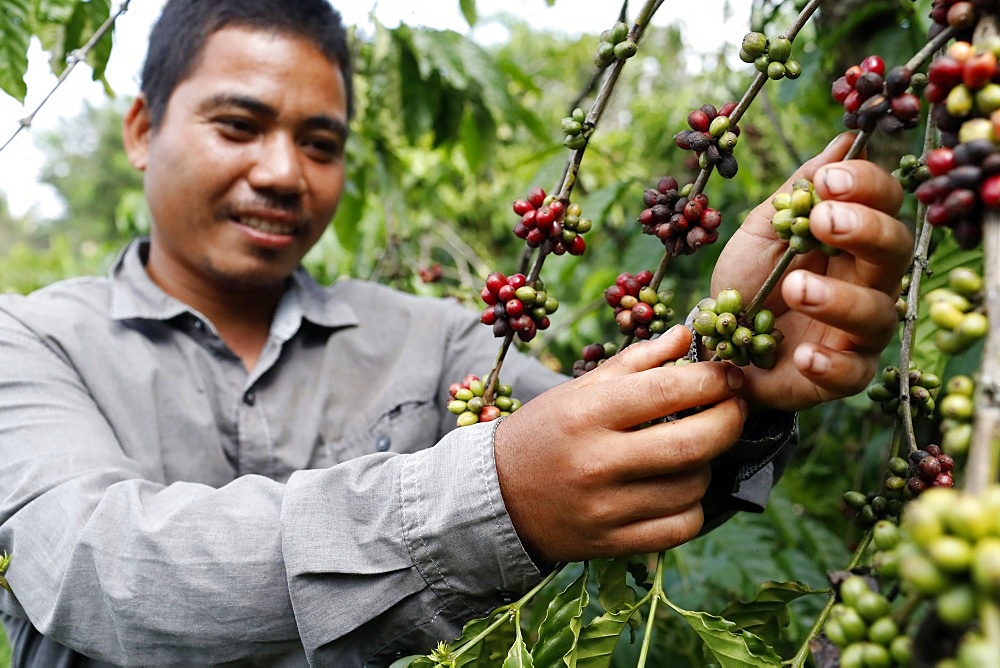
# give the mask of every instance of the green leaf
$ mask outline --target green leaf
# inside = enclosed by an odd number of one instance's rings
[[[501,668],[532,668],[534,665],[531,655],[526,646],[522,637],[518,634],[515,642],[511,647]]]
[[[92,79],[104,83],[107,94],[112,93],[104,75],[113,45],[114,26],[112,26],[102,37],[87,55],[87,62],[93,70]],[[85,4],[87,34],[83,36],[83,40],[80,45],[85,44],[111,15],[111,0],[89,0]]]
[[[460,8],[466,21],[470,27],[474,26],[478,20],[477,8],[476,5],[476,0],[460,0]]]
[[[598,600],[606,612],[616,612],[632,606],[638,598],[636,592],[626,581],[630,557],[622,557],[610,561],[600,568],[598,577],[599,591]]]
[[[781,659],[773,648],[756,635],[742,629],[727,619],[706,613],[683,610],[667,600],[669,606],[681,615],[695,631],[724,668],[758,668],[762,666],[781,666]]]
[[[469,621],[463,627],[461,636],[453,641],[448,646],[449,650],[453,651],[464,645],[483,631],[489,623],[491,617],[486,617]],[[482,652],[482,642],[470,647],[456,660],[454,665],[457,668],[474,664],[480,659]]]
[[[537,665],[546,667],[569,664],[566,659],[576,647],[581,630],[582,614],[589,602],[587,587],[589,567],[584,569],[581,575],[555,598],[549,605],[545,618],[539,628],[538,640],[532,649],[532,657]]]
[[[27,87],[23,77],[27,71],[28,63],[27,54],[31,35],[30,8],[28,0],[5,0],[0,6],[0,89],[23,103],[27,92]]]
[[[788,603],[804,596],[823,594],[827,592],[814,590],[800,582],[782,582],[770,581],[761,584],[753,601],[734,601],[724,609],[721,616],[732,622],[738,627],[751,632],[773,643],[778,641],[781,629],[789,624]]]
[[[517,636],[515,624],[511,620],[511,623],[506,623],[493,630],[481,643],[481,648],[478,653],[478,659],[477,668],[493,668],[503,661],[510,649],[515,644]]]
[[[366,180],[363,174],[352,174],[354,178],[346,180],[338,207],[332,222],[332,227],[341,246],[346,250],[351,251],[356,250],[359,240],[358,227],[366,206]]]
[[[582,629],[576,648],[571,657],[570,665],[579,668],[609,668],[614,651],[618,644],[626,626],[635,613],[634,609],[630,607],[616,612],[608,612],[595,618]]]

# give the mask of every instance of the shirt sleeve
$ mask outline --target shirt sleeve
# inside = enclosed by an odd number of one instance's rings
[[[461,621],[501,604],[510,591],[523,591],[540,576],[518,541],[501,502],[492,455],[492,423],[450,433],[437,447],[411,455],[374,454],[319,471],[299,472],[285,485],[257,475],[244,476],[220,488],[182,482],[165,485],[153,482],[141,463],[129,458],[68,359],[17,322],[0,313],[0,546],[14,555],[7,577],[15,595],[0,592],[0,610],[27,619],[45,636],[95,658],[117,664],[214,663],[300,651],[303,645],[313,662],[330,665],[364,665],[378,651],[391,647],[426,651],[428,643],[460,632]]]
[[[282,514],[283,550],[293,606],[309,659],[322,665],[334,657],[359,666],[367,656],[388,657],[392,648],[411,647],[426,652],[435,641],[459,635],[463,621],[481,616],[536,584],[542,576],[519,542],[502,502],[492,452],[494,422],[454,430],[432,449],[386,460],[359,477],[341,468],[296,472],[289,481]],[[384,609],[388,612],[372,621],[368,607]],[[365,599],[365,606],[331,603]],[[359,539],[368,545],[353,545]]]

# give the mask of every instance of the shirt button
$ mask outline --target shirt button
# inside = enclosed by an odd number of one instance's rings
[[[389,436],[383,434],[378,437],[376,441],[376,447],[377,451],[381,452],[385,452],[390,448],[391,444],[391,440]]]
[[[204,324],[201,320],[196,318],[194,321],[194,328],[199,331],[203,330],[204,328]]]
[[[248,390],[243,396],[243,402],[248,406],[253,406],[255,403],[255,398],[256,400],[255,394],[252,390]]]

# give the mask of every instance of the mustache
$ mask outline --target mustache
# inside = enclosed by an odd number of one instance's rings
[[[255,197],[227,203],[220,207],[219,214],[225,217],[238,217],[249,212],[255,212],[263,210],[276,210],[299,218],[303,215],[301,195],[295,194],[260,193]]]

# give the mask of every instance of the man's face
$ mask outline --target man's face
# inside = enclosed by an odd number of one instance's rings
[[[195,70],[174,89],[158,128],[148,128],[148,113],[140,99],[126,118],[126,143],[131,162],[145,171],[145,190],[153,219],[152,242],[147,268],[151,276],[171,294],[277,290],[324,231],[336,208],[342,192],[347,115],[345,88],[341,70],[306,39],[240,27],[226,27],[209,37]]]

